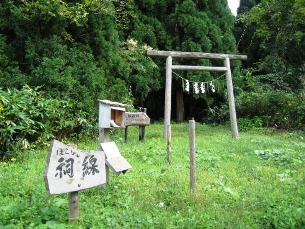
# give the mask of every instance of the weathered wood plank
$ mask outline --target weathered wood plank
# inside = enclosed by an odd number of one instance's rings
[[[225,67],[221,67],[205,66],[197,66],[181,65],[173,65],[172,68],[174,70],[186,70],[203,71],[209,71],[222,72],[227,71],[227,68]]]
[[[122,172],[124,173],[130,169],[132,168],[130,164],[127,161],[121,154],[115,143],[116,142],[104,142],[106,143],[101,143],[101,147],[104,152],[106,156],[106,164],[114,173],[118,175]]]
[[[99,103],[105,104],[111,106],[125,108],[125,109],[129,106],[126,104],[115,102],[108,100],[98,100]]]
[[[204,58],[211,59],[224,59],[228,58],[232,60],[247,60],[247,56],[245,55],[225,54],[210,53],[198,52],[190,52],[170,51],[162,51],[152,50],[148,50],[147,53],[148,56],[154,57],[167,57],[172,56],[170,57],[185,58],[189,58],[206,59]]]

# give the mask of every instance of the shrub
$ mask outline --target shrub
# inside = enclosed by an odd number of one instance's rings
[[[247,131],[253,129],[261,128],[263,125],[263,120],[259,117],[255,117],[250,119],[248,118],[238,118],[238,127],[240,131]]]
[[[75,133],[79,133],[84,127],[88,127],[89,123],[87,120],[88,114],[79,110],[76,105],[70,101],[66,101],[55,99],[51,99],[45,98],[37,88],[33,89],[25,85],[21,90],[14,89],[5,91],[0,89],[0,157],[3,158],[8,157],[13,154],[19,149],[29,147],[31,143],[37,142],[40,143],[55,137],[61,138],[73,135]]]
[[[277,91],[272,91],[268,92],[244,92],[236,97],[236,106],[238,123],[241,130],[246,130],[259,127],[272,127],[284,129],[297,129],[304,130],[305,126],[305,99],[296,94]],[[220,107],[215,107],[209,110],[209,120],[218,123],[223,123],[229,120],[229,108],[227,104],[225,104]]]
[[[275,91],[266,92],[258,93],[259,92],[243,93],[238,96],[236,101],[237,105],[238,116],[252,119],[259,116],[262,120],[264,126],[288,129],[304,129],[305,119],[305,105],[304,98],[295,94],[291,93],[279,92]]]

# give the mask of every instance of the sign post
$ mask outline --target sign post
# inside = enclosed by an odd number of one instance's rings
[[[47,160],[47,166],[44,177],[47,190],[51,194],[56,194],[69,193],[69,223],[76,223],[79,218],[79,200],[78,191],[102,185],[106,183],[105,154],[103,151],[85,151],[79,150],[72,146],[64,144],[58,141],[54,140],[51,145]]]
[[[78,191],[74,192],[70,192],[69,195],[69,223],[72,224],[76,224],[78,222],[79,218],[79,200]]]

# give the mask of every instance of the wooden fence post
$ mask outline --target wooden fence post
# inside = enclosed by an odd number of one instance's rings
[[[239,137],[237,122],[236,112],[234,95],[232,77],[230,64],[230,60],[229,57],[226,57],[225,62],[225,67],[227,68],[226,75],[227,92],[228,96],[229,104],[230,118],[231,126],[231,130],[233,138],[236,139]]]
[[[169,139],[167,137],[167,126],[170,125],[171,117],[171,100],[172,82],[172,57],[170,56],[168,56],[166,62],[166,80],[165,95],[165,99],[164,118],[164,130],[163,134],[165,139]]]
[[[196,151],[195,144],[195,120],[193,119],[191,120],[189,120],[189,137],[190,155],[190,185],[191,191],[194,191],[196,187],[196,168],[195,155]]]
[[[172,158],[171,151],[171,125],[168,125],[167,128],[167,160],[170,165],[171,163]]]

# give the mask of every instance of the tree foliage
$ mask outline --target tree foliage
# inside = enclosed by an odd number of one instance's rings
[[[141,43],[145,43],[156,49],[163,50],[192,51],[226,53],[236,53],[236,48],[235,39],[232,32],[234,24],[234,19],[228,7],[227,2],[222,0],[210,1],[199,1],[189,0],[171,1],[141,0],[135,0],[135,7],[137,11],[136,16],[132,19],[133,30],[130,36],[136,39]],[[219,76],[205,72],[188,72],[184,77],[192,80],[203,81],[210,80]],[[225,95],[224,86],[224,80],[219,85],[216,97],[220,97],[220,100],[224,100]],[[187,60],[188,63],[209,65],[214,64],[219,65],[224,63],[212,62],[205,60],[195,61]],[[179,90],[182,90],[182,85],[180,80],[176,78],[174,81],[173,94],[178,93]],[[209,97],[202,96],[201,98],[209,106],[213,106],[214,100]],[[191,96],[185,94],[185,97],[189,97],[192,100]],[[180,60],[180,64],[186,63]]]
[[[160,118],[162,114],[164,78],[164,61],[153,60],[145,55],[148,49],[229,53],[241,52],[249,55],[248,70],[244,76],[238,78],[240,63],[233,63],[234,82],[236,95],[244,96],[244,92],[263,93],[268,90],[292,93],[301,89],[305,71],[304,56],[305,32],[305,6],[303,0],[242,0],[239,10],[239,15],[236,21],[229,9],[226,0],[83,0],[76,1],[64,0],[24,0],[20,1],[2,0],[0,7],[0,85],[5,96],[12,96],[7,92],[12,90],[14,95],[25,92],[24,85],[29,85],[30,88],[39,88],[46,100],[69,101],[69,112],[77,114],[81,111],[86,120],[92,124],[96,122],[96,99],[108,99],[140,106],[149,105],[151,110],[160,112],[154,117]],[[206,115],[212,113],[221,119],[226,116],[223,107],[226,100],[225,80],[220,80],[217,84],[217,92],[212,95],[199,96],[190,94],[183,94],[190,107],[200,99],[200,104],[189,115],[199,114],[196,118],[207,120]],[[209,81],[219,76],[214,73],[198,72],[180,73],[186,78],[196,81]],[[174,63],[181,64],[188,63],[196,65],[223,65],[223,62],[203,60],[175,60]],[[180,79],[174,79],[173,93],[182,93]],[[233,33],[234,20],[238,48]],[[282,97],[291,100],[295,96]]]
[[[239,18],[243,23],[245,29],[250,28],[245,37],[239,34],[242,42],[239,50],[248,52],[250,59],[250,66],[254,67],[258,75],[262,75],[262,81],[272,86],[273,89],[280,90],[291,90],[296,91],[303,88],[301,82],[304,75],[304,52],[299,52],[305,48],[305,28],[303,19],[305,16],[305,3],[301,0],[282,0],[278,1],[272,0],[264,0],[254,6],[251,10],[240,15]]]

